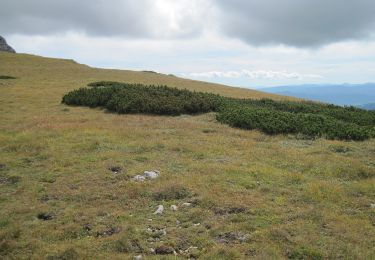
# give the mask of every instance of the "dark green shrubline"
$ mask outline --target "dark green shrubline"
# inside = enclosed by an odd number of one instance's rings
[[[218,112],[216,117],[219,122],[243,129],[257,129],[269,134],[302,134],[309,137],[323,137],[329,139],[352,140],[365,140],[375,136],[375,112],[351,107],[343,107],[332,105],[308,102],[275,101],[268,99],[255,100],[249,99],[234,99],[208,93],[196,92],[163,86],[146,86],[138,84],[127,84],[105,81],[88,84],[93,88],[83,88],[70,92],[64,96],[62,102],[68,105],[95,107],[102,107],[114,112],[126,114],[131,113],[137,113],[161,115],[170,115],[193,114],[212,112]]]
[[[0,79],[17,79],[15,77],[6,75],[0,75]]]
[[[193,92],[186,90],[180,90],[176,88],[171,88],[164,86],[148,86],[133,84],[129,84],[107,83],[105,82],[100,85],[90,84],[95,88],[82,88],[71,92],[64,96],[62,102],[69,105],[76,105],[94,107],[103,107],[111,111],[123,114],[128,113],[140,113],[162,115],[170,115],[191,114],[204,113],[218,110],[223,98],[217,95],[207,93]]]

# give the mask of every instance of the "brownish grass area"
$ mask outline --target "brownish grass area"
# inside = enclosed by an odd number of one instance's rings
[[[147,259],[160,259],[149,250],[163,246],[166,253],[169,246],[178,252],[177,258],[192,257],[204,259],[271,259],[275,258],[308,259],[338,258],[355,259],[375,259],[375,140],[356,142],[299,139],[293,136],[268,136],[259,132],[234,129],[216,122],[213,114],[175,117],[113,114],[97,109],[70,107],[60,104],[63,94],[94,81],[106,80],[150,84],[165,84],[169,86],[216,93],[232,97],[285,99],[285,97],[249,90],[182,79],[154,73],[95,69],[67,60],[52,59],[23,54],[0,53],[0,74],[17,77],[10,81],[0,79],[0,259],[44,259],[126,259],[141,254]],[[134,176],[153,169],[160,170],[162,176],[155,180],[139,183],[130,179]],[[160,203],[166,208],[162,216],[152,214]],[[109,170],[110,166],[120,166],[122,171],[116,174]],[[169,208],[172,204],[179,205],[179,210],[174,212]],[[188,207],[181,206],[185,202],[193,203]],[[164,259],[176,259],[172,254]]]

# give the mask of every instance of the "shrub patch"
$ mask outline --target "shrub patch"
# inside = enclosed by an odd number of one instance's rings
[[[139,113],[143,114],[166,115],[197,114],[211,112],[217,112],[216,118],[219,122],[243,129],[257,129],[267,134],[299,134],[313,138],[321,137],[329,139],[350,140],[364,140],[375,137],[375,112],[351,107],[342,107],[329,104],[323,104],[311,102],[276,101],[268,99],[255,100],[249,99],[235,99],[209,93],[196,92],[163,86],[147,86],[139,84],[128,84],[106,81],[89,83],[90,88],[82,88],[70,92],[63,97],[62,102],[68,105],[87,106],[92,108],[99,107],[121,114],[130,114]]]

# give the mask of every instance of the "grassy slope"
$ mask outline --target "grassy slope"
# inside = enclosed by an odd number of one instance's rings
[[[5,164],[5,169],[0,169],[0,257],[33,258],[68,255],[74,250],[81,258],[118,258],[131,257],[140,253],[123,251],[137,251],[126,244],[127,237],[138,238],[145,250],[163,244],[182,247],[198,246],[201,258],[278,258],[308,256],[359,258],[365,259],[374,258],[375,212],[370,206],[375,200],[375,181],[372,177],[375,170],[375,140],[363,142],[316,141],[298,140],[290,136],[267,136],[256,131],[243,131],[218,124],[212,114],[196,116],[164,117],[136,115],[116,115],[94,109],[69,107],[60,104],[62,94],[93,81],[104,80],[157,84],[207,91],[235,97],[269,97],[277,99],[285,98],[259,92],[187,80],[150,73],[95,69],[66,60],[49,59],[28,55],[0,53],[0,75],[17,76],[17,80],[0,80],[0,163]],[[172,186],[184,186],[195,194],[194,198],[162,202],[167,208],[165,215],[157,217],[152,214],[159,203],[151,195]],[[153,182],[135,183],[128,178],[149,169],[160,169],[162,177]],[[237,240],[224,244],[216,242],[221,234],[239,231],[249,235],[244,243]],[[161,235],[162,242],[146,242],[151,236],[146,230],[150,227],[166,227],[167,235]],[[199,201],[198,205],[172,213],[167,206],[191,200]],[[96,237],[96,233],[104,231],[110,227],[119,227],[121,232],[107,237]],[[38,220],[36,216],[41,212],[52,212],[56,215],[54,219],[47,221]],[[124,173],[115,175],[106,169],[112,165],[119,165],[125,169]],[[244,209],[246,213],[231,213],[227,211],[232,207]],[[90,224],[91,231],[84,231],[84,224]],[[182,228],[177,227],[176,220],[181,222]]]

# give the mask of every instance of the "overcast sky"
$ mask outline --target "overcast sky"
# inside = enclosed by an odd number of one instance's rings
[[[151,70],[196,79],[252,88],[257,87],[291,84],[318,83],[352,83],[375,82],[375,0],[157,0],[0,0],[0,33],[16,51],[53,57],[70,58],[82,63],[97,67],[143,70]]]

